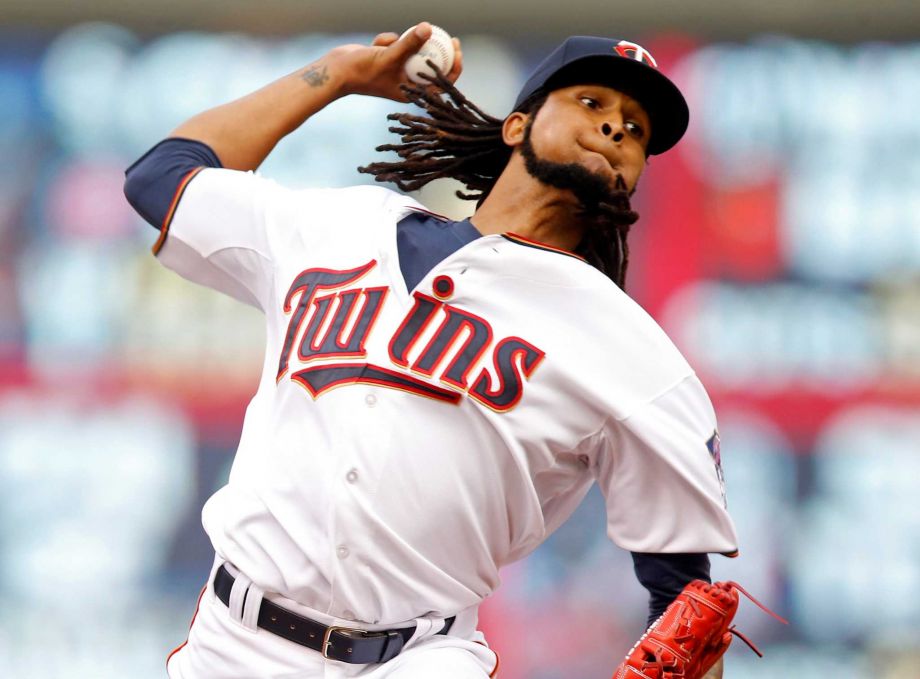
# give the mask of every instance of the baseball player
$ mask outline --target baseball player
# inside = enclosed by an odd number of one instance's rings
[[[139,213],[162,232],[153,250],[163,264],[187,278],[263,310],[268,327],[262,379],[248,410],[230,479],[203,507],[203,524],[217,555],[185,644],[170,655],[166,668],[173,679],[276,677],[477,678],[496,676],[499,661],[477,628],[477,606],[499,586],[499,568],[528,555],[567,519],[595,481],[606,499],[608,535],[632,554],[638,579],[651,593],[650,617],[655,618],[691,579],[709,579],[709,553],[734,554],[736,535],[724,504],[714,410],[696,375],[654,321],[625,294],[626,232],[637,217],[628,204],[649,155],[670,149],[685,132],[689,115],[682,95],[640,45],[606,38],[570,37],[541,64],[522,88],[513,112],[501,120],[487,116],[453,86],[463,67],[459,41],[454,67],[430,86],[410,88],[403,66],[431,34],[423,22],[403,36],[380,34],[371,45],[346,45],[258,91],[189,119],[128,169],[125,192]],[[356,93],[417,102],[427,114],[391,116],[400,124],[399,160],[361,169],[410,190],[444,175],[464,181],[477,208],[469,220],[453,221],[433,215],[409,197],[381,187],[289,190],[253,172],[279,141],[332,101]]]

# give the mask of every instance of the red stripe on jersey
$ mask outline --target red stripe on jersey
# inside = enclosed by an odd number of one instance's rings
[[[157,255],[165,242],[173,216],[180,200],[192,178],[198,174],[205,167],[199,167],[190,171],[180,182],[160,229],[160,235],[152,249],[153,255]]]
[[[520,244],[566,255],[576,258],[582,261],[586,261],[583,257],[573,252],[560,248],[555,247],[542,242],[519,235],[512,232],[508,232],[501,234],[507,239]]]

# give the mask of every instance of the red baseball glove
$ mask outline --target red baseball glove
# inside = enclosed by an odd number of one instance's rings
[[[721,582],[710,584],[700,580],[690,582],[660,617],[639,640],[614,673],[613,679],[701,679],[729,647],[733,633],[747,643],[757,655],[762,656],[753,644],[730,625],[739,604],[739,590],[764,610],[786,624],[785,620],[770,611],[734,582]]]

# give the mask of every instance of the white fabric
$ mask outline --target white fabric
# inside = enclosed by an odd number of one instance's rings
[[[448,635],[436,635],[444,622],[437,619],[424,619],[420,621],[425,631],[418,630],[396,658],[384,664],[354,665],[323,659],[321,654],[260,629],[253,633],[240,626],[213,591],[213,577],[222,560],[218,559],[212,570],[208,585],[202,595],[186,642],[166,662],[169,679],[352,679],[484,679],[495,675],[499,662],[498,656],[487,646],[481,633],[477,631],[477,608],[473,608],[460,612]],[[277,603],[323,624],[348,626],[348,622],[301,606],[295,602],[278,599]],[[381,626],[362,626],[366,629],[379,629]]]
[[[413,291],[407,291],[399,270],[395,223],[418,204],[382,188],[289,191],[253,174],[207,168],[191,181],[178,207],[159,259],[182,275],[260,307],[266,314],[267,340],[263,377],[248,410],[229,484],[208,500],[202,523],[221,557],[235,564],[262,589],[342,619],[394,626],[425,616],[445,617],[477,604],[499,585],[499,568],[528,554],[569,516],[595,480],[606,494],[609,536],[624,548],[644,552],[732,552],[737,548],[734,529],[722,501],[716,465],[706,443],[717,428],[710,401],[690,367],[653,320],[604,276],[581,260],[492,234],[470,243],[436,266]],[[360,351],[316,356],[303,339],[314,321],[318,347],[336,311],[354,305],[337,339],[345,346],[365,306],[380,302]],[[386,369],[384,383],[344,383],[313,396],[303,381],[334,365],[354,370]],[[439,305],[402,359],[391,346],[417,301],[414,292]],[[469,319],[430,370],[419,360],[450,314]],[[292,290],[307,270],[364,272],[341,287]],[[487,341],[464,375],[451,381],[447,375],[477,326]],[[392,387],[392,374],[458,395],[456,405]],[[447,275],[455,287],[442,305],[432,284]],[[295,330],[287,364],[278,370],[289,329]],[[311,299],[298,324],[293,322],[300,301]],[[502,347],[518,349],[503,358]]]
[[[247,590],[242,617],[240,621],[244,628],[254,631],[258,628],[258,616],[264,592],[256,584],[252,583]]]
[[[242,624],[243,608],[245,602],[246,594],[252,582],[249,578],[242,574],[238,574],[235,579],[230,595],[228,608],[231,619]]]

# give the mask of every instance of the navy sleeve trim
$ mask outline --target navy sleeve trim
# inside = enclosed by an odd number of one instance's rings
[[[125,196],[134,209],[150,224],[161,231],[161,241],[169,225],[179,197],[192,176],[192,172],[206,167],[219,168],[223,166],[214,151],[205,143],[195,140],[180,138],[168,138],[156,144],[127,169],[124,190]]]
[[[707,553],[650,554],[632,552],[634,569],[639,582],[650,592],[648,627],[657,619],[690,581],[697,579],[710,583],[710,561]]]
[[[154,255],[158,254],[166,240],[175,210],[179,203],[189,183],[205,167],[198,167],[191,170],[181,181],[176,191],[160,229],[160,235],[152,249]]]

